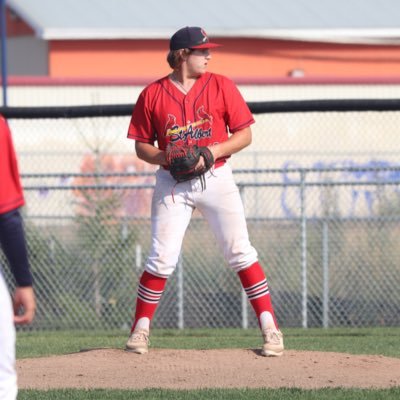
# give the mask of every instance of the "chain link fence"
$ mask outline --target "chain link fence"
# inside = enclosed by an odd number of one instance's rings
[[[256,114],[253,144],[230,159],[245,206],[251,240],[267,275],[278,319],[282,327],[400,326],[400,196],[399,135],[400,115],[398,111],[376,112],[315,112]],[[18,155],[27,204],[23,210],[38,306],[37,319],[28,329],[34,330],[63,329],[129,328],[136,298],[136,289],[150,246],[149,206],[154,179],[154,168],[138,160],[134,154],[134,143],[125,138],[130,116],[92,118],[9,119]],[[186,236],[180,260],[175,272],[169,280],[152,326],[166,328],[233,327],[256,327],[257,323],[236,275],[228,268],[205,221],[195,212]],[[11,274],[5,266],[6,281],[13,286]],[[5,257],[0,252],[0,263],[5,265]]]

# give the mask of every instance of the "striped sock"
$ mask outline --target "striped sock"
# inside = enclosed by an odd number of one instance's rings
[[[164,290],[167,279],[156,276],[144,271],[141,277],[138,288],[137,295],[136,307],[135,316],[134,322],[131,329],[131,333],[133,332],[137,323],[139,319],[144,318],[148,318],[149,321],[151,321],[153,317],[155,312]]]
[[[261,328],[260,315],[264,312],[270,312],[276,327],[278,330],[278,325],[275,316],[271,300],[271,298],[265,274],[262,268],[258,262],[256,262],[246,269],[239,271],[238,274],[246,294],[256,314],[258,320]]]

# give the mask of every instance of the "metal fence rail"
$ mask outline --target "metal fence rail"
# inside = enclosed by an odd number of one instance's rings
[[[251,241],[258,251],[260,260],[266,272],[278,318],[282,327],[400,326],[400,191],[399,166],[387,168],[358,168],[236,169],[235,174],[245,205]],[[24,211],[30,257],[34,274],[38,305],[37,317],[30,330],[60,329],[129,328],[137,286],[149,248],[150,239],[149,202],[154,181],[152,172],[132,172],[128,173],[30,173],[22,176],[28,205]],[[152,326],[171,328],[202,327],[253,327],[257,324],[236,276],[227,267],[205,221],[196,212],[187,232],[178,268],[169,281]],[[12,284],[11,276],[5,267],[6,279]],[[0,264],[6,260],[1,253]]]

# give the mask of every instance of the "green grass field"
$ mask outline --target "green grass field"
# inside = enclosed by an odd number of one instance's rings
[[[42,391],[34,390],[20,390],[18,399],[40,400],[99,399],[197,399],[201,400],[208,399],[300,399],[350,399],[383,399],[387,400],[400,398],[400,387],[383,390],[339,389],[304,390],[296,389],[248,389],[234,390],[222,389],[184,390],[180,391],[155,389],[141,390],[59,390]],[[284,329],[286,349],[346,352],[353,354],[374,354],[400,358],[400,328],[365,328],[361,329]],[[85,349],[101,347],[123,348],[127,337],[126,332],[96,332],[64,331],[62,332],[41,332],[37,333],[19,332],[17,338],[17,358],[38,357],[51,355],[72,353]],[[165,348],[198,349],[227,348],[258,348],[260,343],[258,330],[224,329],[194,330],[152,330],[152,347]]]

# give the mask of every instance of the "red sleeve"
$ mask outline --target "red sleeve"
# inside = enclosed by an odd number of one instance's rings
[[[0,118],[0,213],[2,214],[22,206],[25,204],[19,174],[17,160],[13,144],[10,130],[6,121],[1,115]]]
[[[147,143],[154,144],[156,139],[152,122],[152,112],[150,104],[150,100],[151,96],[149,94],[150,90],[147,88],[142,91],[134,107],[128,130],[128,138]]]
[[[234,83],[234,82],[227,78],[225,78],[224,85],[224,97],[226,108],[226,112],[225,117],[227,126],[229,127],[229,131],[233,133],[249,126],[255,122],[255,121],[251,112],[240,92]]]

